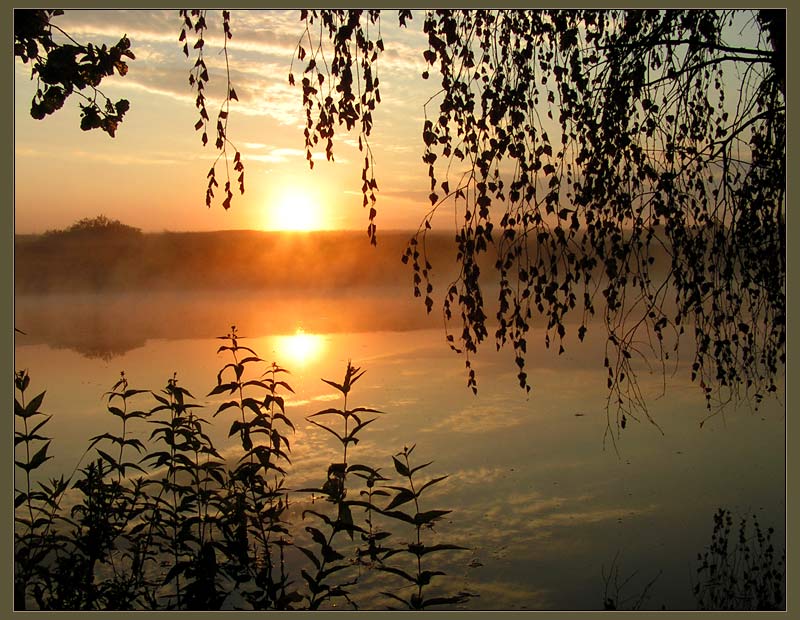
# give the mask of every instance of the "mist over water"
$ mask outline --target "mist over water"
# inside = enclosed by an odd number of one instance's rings
[[[352,288],[411,285],[411,271],[399,260],[412,234],[404,232],[382,232],[377,246],[370,246],[365,234],[343,231],[286,233],[251,231],[223,231],[200,233],[158,233],[130,235],[97,234],[78,238],[29,235],[17,237],[15,251],[15,286],[17,293],[87,292],[185,290],[227,291],[248,290],[289,292],[310,290],[339,292]],[[436,267],[436,276],[442,283],[455,274],[455,252],[450,235],[431,235],[428,245],[429,257]]]

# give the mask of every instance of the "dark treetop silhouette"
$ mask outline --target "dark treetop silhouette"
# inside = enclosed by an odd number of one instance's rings
[[[710,409],[715,400],[752,395],[757,402],[772,390],[785,354],[785,11],[651,10],[431,10],[424,12],[426,78],[438,70],[442,89],[425,107],[422,161],[429,166],[431,211],[412,238],[402,259],[413,266],[414,290],[431,312],[434,303],[426,238],[434,214],[448,204],[461,216],[456,235],[460,273],[444,294],[443,309],[451,348],[465,354],[469,387],[478,389],[469,357],[488,336],[487,269],[498,278],[495,343],[514,348],[520,386],[529,390],[525,361],[530,327],[543,320],[547,347],[556,342],[562,352],[568,317],[576,317],[578,339],[584,339],[590,317],[600,310],[608,335],[607,352],[609,421],[624,429],[626,419],[648,411],[636,381],[634,358],[655,355],[665,371],[685,327],[694,334],[692,377],[705,393]],[[381,99],[377,62],[383,49],[379,10],[301,10],[301,35],[288,81],[300,84],[307,122],[304,134],[309,166],[312,152],[322,142],[330,159],[336,130],[357,128],[364,160],[362,193],[369,209],[369,238],[376,243],[376,181],[369,142],[374,112]],[[125,37],[111,50],[78,44],[55,45],[50,36],[56,11],[15,11],[15,55],[30,63],[39,83],[30,113],[37,119],[56,110],[71,93],[96,89],[103,76],[128,71],[122,56],[132,57]],[[203,55],[206,10],[181,11],[180,41],[197,56],[190,77],[200,117],[196,126],[206,144],[209,120],[203,89],[209,78]],[[238,99],[228,76],[227,94],[217,117],[215,146],[227,163],[230,146],[240,192],[244,191],[244,169],[239,153],[228,140],[226,125],[230,101]],[[112,136],[128,105],[83,105],[83,129],[101,128]],[[214,164],[209,172],[206,199],[210,206],[217,184]],[[232,36],[229,12],[222,11],[225,45]],[[401,27],[413,19],[410,10],[397,12]],[[228,176],[223,207],[229,208],[233,194]]]

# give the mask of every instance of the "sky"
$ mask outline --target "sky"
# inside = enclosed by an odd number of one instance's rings
[[[214,127],[225,86],[225,58],[222,54],[222,12],[209,10],[205,51],[210,77],[207,106],[210,117],[210,143],[204,148],[195,126],[199,116],[188,78],[195,61],[193,33],[189,33],[189,58],[184,56],[179,38],[182,22],[178,10],[99,10],[73,9],[53,21],[78,41],[114,45],[125,34],[137,59],[128,61],[128,75],[105,78],[100,88],[112,101],[127,98],[132,104],[114,139],[99,130],[81,131],[78,97],[73,95],[61,110],[39,122],[28,113],[37,82],[31,80],[30,66],[14,59],[15,233],[35,233],[64,228],[81,219],[104,215],[145,231],[327,229],[367,230],[369,209],[363,207],[361,169],[363,154],[357,148],[358,135],[339,128],[334,143],[335,162],[327,162],[323,146],[315,155],[314,170],[309,168],[304,149],[305,116],[300,86],[289,85],[290,70],[300,84],[305,63],[296,58],[297,46],[305,31],[298,10],[232,10],[232,39],[228,44],[232,84],[239,100],[231,102],[227,136],[241,153],[245,169],[245,195],[236,194],[230,211],[223,208],[224,167],[217,165],[217,194],[210,209],[205,205],[206,177],[216,158]],[[438,108],[438,79],[422,80],[427,37],[422,31],[423,14],[418,10],[407,28],[399,28],[395,11],[386,11],[379,28],[386,48],[377,65],[382,99],[375,112],[371,143],[378,186],[378,230],[417,230],[430,209],[428,167],[421,159],[424,149],[422,137],[426,102],[434,114]],[[742,13],[731,33],[746,37],[751,13]],[[734,105],[738,98],[731,92],[726,105]],[[436,213],[449,218],[448,208]]]
[[[70,10],[53,21],[78,41],[114,45],[126,33],[136,60],[128,60],[128,75],[105,78],[100,88],[112,101],[127,98],[132,105],[113,139],[99,130],[81,131],[78,98],[73,95],[61,110],[39,122],[29,116],[30,103],[36,87],[28,66],[14,59],[15,233],[37,233],[66,227],[82,218],[103,215],[149,232],[191,230],[316,228],[365,230],[369,219],[360,193],[363,156],[357,149],[357,135],[340,130],[334,146],[335,163],[325,161],[324,150],[316,154],[314,170],[310,170],[304,153],[302,91],[287,80],[303,29],[298,11],[232,10],[232,38],[228,44],[232,81],[239,100],[231,102],[228,136],[240,151],[245,167],[245,195],[236,193],[230,211],[223,210],[219,189],[210,209],[205,204],[206,176],[217,155],[212,139],[205,148],[193,127],[199,116],[187,78],[195,60],[190,32],[190,58],[184,56],[179,38],[182,21],[176,10]],[[419,77],[426,67],[421,53],[427,46],[419,14],[406,30],[398,28],[395,13],[384,15],[380,31],[387,50],[378,61],[382,102],[375,113],[371,143],[378,185],[378,229],[416,229],[429,208],[427,166],[421,161],[424,106],[438,86]],[[212,132],[225,80],[221,13],[209,10],[205,54],[210,75],[208,108]],[[294,74],[299,77],[302,65],[295,59]],[[223,170],[217,165],[218,181]]]

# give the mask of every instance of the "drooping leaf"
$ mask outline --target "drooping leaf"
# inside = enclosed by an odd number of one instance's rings
[[[28,471],[36,469],[41,466],[44,462],[48,460],[53,457],[47,456],[47,452],[51,442],[47,441],[31,458],[28,464]]]
[[[400,489],[399,491],[391,501],[385,508],[384,511],[390,510],[415,499],[415,495],[411,490],[407,489]]]
[[[427,545],[420,545],[419,547],[415,547],[412,551],[415,555],[422,556],[435,552],[447,550],[468,550],[468,548],[462,546],[451,544],[443,544]]]
[[[393,460],[396,471],[401,475],[406,477],[410,477],[411,473],[406,465],[400,461],[397,457],[393,456]]]
[[[449,510],[431,510],[422,513],[418,513],[414,518],[414,523],[417,525],[423,525],[434,522],[439,519],[443,516],[453,511]]]
[[[393,593],[385,591],[382,591],[381,594],[387,597],[398,601],[404,604],[409,610],[414,609],[410,602]]]
[[[439,576],[447,574],[442,571],[428,571],[426,570],[419,573],[416,580],[417,585],[429,585],[434,576]]]
[[[43,401],[46,392],[42,392],[29,401],[24,410],[22,417],[27,418],[39,413],[39,408]]]
[[[335,430],[328,427],[313,420],[308,420],[313,424],[325,430],[335,436],[338,440],[344,444],[346,442],[345,438],[338,434]]]
[[[232,382],[228,383],[223,383],[219,384],[208,393],[207,396],[210,396],[225,393],[232,393],[239,387],[237,383]]]
[[[327,414],[336,414],[346,419],[348,414],[347,414],[341,410],[334,408],[328,408],[309,415],[307,418],[315,417]]]
[[[416,525],[414,517],[404,512],[397,510],[384,510],[380,512],[388,517],[400,520],[413,525]]]
[[[346,395],[349,390],[347,390],[341,385],[335,382],[324,379],[321,380]]]
[[[382,565],[377,568],[384,572],[388,572],[397,575],[401,577],[407,581],[413,584],[417,584],[417,577],[412,575],[405,571],[396,567],[386,565]]]

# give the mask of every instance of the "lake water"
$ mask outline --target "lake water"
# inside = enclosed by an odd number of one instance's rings
[[[756,515],[762,526],[773,526],[780,547],[785,538],[785,413],[782,399],[766,400],[758,411],[731,408],[700,426],[707,413],[699,387],[689,384],[685,361],[665,381],[661,374],[644,372],[639,376],[652,415],[663,431],[648,423],[629,423],[613,446],[606,437],[606,392],[601,326],[591,328],[584,344],[568,339],[565,355],[530,345],[527,370],[533,390],[528,396],[518,387],[513,359],[508,352],[495,353],[492,342],[476,357],[479,391],[476,397],[467,388],[463,359],[448,350],[439,314],[425,317],[424,308],[404,289],[378,289],[325,297],[262,295],[251,293],[202,294],[16,296],[16,325],[27,333],[16,337],[15,367],[30,370],[30,394],[48,390],[42,409],[53,416],[47,428],[55,439],[44,475],[73,470],[92,435],[116,429],[102,397],[124,370],[132,388],[161,389],[174,374],[204,407],[209,420],[221,397],[207,397],[226,358],[215,351],[234,322],[246,345],[289,369],[293,394],[286,405],[295,426],[289,484],[295,488],[322,483],[327,465],[340,457],[333,437],[304,420],[307,415],[331,405],[335,392],[319,379],[341,380],[348,360],[367,371],[353,390],[350,403],[376,408],[386,413],[361,432],[362,441],[349,452],[354,460],[393,471],[391,455],[415,443],[416,463],[431,461],[430,476],[449,475],[426,496],[426,507],[453,510],[436,528],[437,537],[469,549],[450,553],[437,568],[448,572],[448,589],[474,594],[459,609],[574,610],[602,608],[606,576],[614,565],[621,581],[633,575],[620,594],[636,598],[653,579],[644,608],[691,609],[698,554],[710,543],[715,510],[724,506],[736,516]],[[230,418],[215,427],[214,442],[225,449]],[[528,343],[541,342],[544,334],[535,330]],[[385,601],[367,598],[369,605],[381,606]]]

